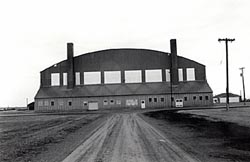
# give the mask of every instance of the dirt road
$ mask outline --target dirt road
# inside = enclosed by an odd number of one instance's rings
[[[134,113],[130,113],[126,114],[114,114],[109,117],[106,121],[93,131],[90,137],[86,140],[76,149],[62,161],[64,162],[94,162],[92,161],[101,162],[132,162],[157,162],[155,161],[164,162],[192,162],[199,161],[181,149],[173,143],[159,131],[154,127],[144,121],[141,117]]]

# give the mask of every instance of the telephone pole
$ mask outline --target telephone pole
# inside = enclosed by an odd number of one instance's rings
[[[224,41],[225,41],[226,49],[226,86],[227,84],[226,89],[226,108],[228,112],[229,108],[229,81],[228,66],[228,42],[232,42],[236,40],[234,39],[225,38],[223,39],[218,39],[219,42]]]
[[[245,67],[240,67],[242,68],[238,68],[242,71],[241,72],[240,76],[242,77],[243,90],[243,94],[244,106],[246,104],[245,101],[245,90],[244,77],[244,71]]]

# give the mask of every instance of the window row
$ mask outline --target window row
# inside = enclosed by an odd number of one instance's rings
[[[38,106],[55,106],[55,101],[53,100],[47,101],[49,100],[44,100],[46,101],[38,101]],[[64,101],[63,100],[59,100],[58,103],[59,106],[64,106]],[[72,106],[72,101],[67,101],[67,106]]]
[[[142,70],[129,70],[124,72],[124,82],[127,83],[141,83],[142,81]],[[84,85],[99,84],[101,84],[101,74],[100,70],[95,72],[84,72],[83,75],[83,81]],[[121,75],[121,71],[104,71],[104,83],[107,84],[112,84],[121,83],[122,81]],[[156,69],[152,70],[145,70],[145,82],[162,82],[162,70],[160,69]],[[59,86],[60,84],[60,73],[51,73],[51,86]],[[187,68],[186,71],[187,77],[187,81],[191,81],[195,80],[195,69],[193,68]],[[75,84],[80,86],[81,82],[80,72],[76,72],[75,75]],[[178,69],[178,71],[179,81],[183,81],[183,69]],[[170,82],[170,69],[166,69],[166,82]],[[67,85],[67,73],[63,73],[63,86]]]
[[[165,102],[165,98],[162,97],[161,96],[160,101],[158,101],[158,98],[154,97],[156,98],[148,98],[148,102],[150,103],[154,102]],[[205,100],[209,100],[209,96],[205,96],[205,98],[202,97],[204,96],[199,96],[199,99],[200,101]],[[198,100],[198,97],[197,96],[193,96],[193,100]],[[184,101],[188,101],[188,97],[184,97]],[[171,101],[174,101],[174,97],[173,98],[172,96]]]

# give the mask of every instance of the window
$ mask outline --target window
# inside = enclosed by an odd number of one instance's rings
[[[75,75],[75,85],[80,85],[80,72],[76,72]]]
[[[101,72],[84,72],[84,84],[86,85],[97,84],[101,84]]]
[[[196,100],[196,96],[193,96],[193,100]]]
[[[152,102],[152,98],[149,98],[149,102]]]
[[[183,69],[178,69],[178,75],[179,81],[183,81]]]
[[[116,100],[116,104],[121,105],[121,100]]]
[[[162,82],[162,70],[161,69],[157,69],[155,70],[145,70],[146,80],[146,82]]]
[[[141,70],[128,70],[130,71],[125,71],[125,83],[141,83],[142,81]]]
[[[68,106],[72,106],[72,101],[68,101]]]
[[[87,101],[83,101],[83,105],[86,106],[88,105],[88,102]]]
[[[106,84],[110,84],[121,83],[121,71],[105,71],[104,74],[104,83]]]
[[[171,101],[174,101],[174,97],[171,97]]]
[[[170,69],[166,69],[166,82],[170,82],[170,78],[171,80],[170,75]]]
[[[206,98],[204,99],[209,100],[209,97],[207,96],[204,97]]]
[[[184,97],[184,101],[187,101],[187,97]]]
[[[38,106],[43,106],[43,101],[38,101]]]
[[[104,100],[103,103],[103,105],[108,105],[108,101],[106,100]]]
[[[67,73],[63,73],[63,85],[66,86],[67,84]]]
[[[114,104],[114,100],[112,100],[114,99],[110,100],[110,104],[113,105]]]
[[[60,84],[60,73],[51,73],[51,86],[59,86]]]
[[[186,69],[187,75],[187,81],[194,81],[195,79],[195,69],[193,68],[188,68]]]
[[[52,106],[54,106],[54,101],[51,101],[50,104]]]
[[[126,102],[126,106],[134,106],[138,105],[138,100],[136,99],[127,99]]]
[[[154,98],[154,102],[157,102],[157,98]]]
[[[59,100],[58,102],[59,106],[63,106],[64,103],[63,100]]]
[[[44,106],[49,106],[49,102],[47,100],[45,101],[44,102]]]
[[[161,101],[162,102],[164,102],[164,98],[162,96]]]
[[[202,100],[202,96],[199,96],[199,99]]]

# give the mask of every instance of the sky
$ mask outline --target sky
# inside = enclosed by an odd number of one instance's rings
[[[242,93],[242,83],[239,67],[245,67],[244,71],[246,92],[246,97],[250,99],[250,91],[249,87],[250,77],[249,51],[250,35],[250,0],[187,0],[115,0],[71,0],[67,1],[63,0],[9,0],[0,2],[0,72],[1,76],[0,83],[0,107],[11,106],[25,106],[27,97],[29,102],[32,102],[37,91],[40,85],[40,71],[56,63],[66,59],[66,42],[73,42],[74,46],[75,56],[94,51],[113,48],[142,48],[170,52],[170,39],[177,39],[177,47],[178,55],[194,60],[205,65],[206,67],[207,80],[213,91],[214,95],[225,92],[226,86],[226,72],[225,42],[218,43],[218,38],[235,38],[235,42],[229,43],[229,91],[238,94]]]

